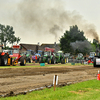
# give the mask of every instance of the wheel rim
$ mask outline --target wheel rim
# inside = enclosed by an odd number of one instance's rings
[[[24,64],[26,64],[26,60],[24,58]]]
[[[49,60],[50,65],[51,64],[51,60]]]
[[[4,64],[7,65],[7,59],[4,59]]]
[[[65,58],[65,62],[66,64],[66,60]]]

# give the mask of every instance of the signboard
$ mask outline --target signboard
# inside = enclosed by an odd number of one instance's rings
[[[54,75],[53,84],[54,86],[55,82],[57,86],[58,83],[58,76],[56,75]]]
[[[13,48],[20,48],[20,46],[18,45],[13,45]]]

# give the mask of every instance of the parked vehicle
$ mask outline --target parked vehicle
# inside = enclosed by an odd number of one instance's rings
[[[63,52],[62,51],[58,51],[56,54],[56,63],[58,63],[65,64],[66,62],[66,58]]]
[[[34,51],[32,50],[27,50],[26,53],[26,62],[32,63],[32,56],[34,55]]]
[[[0,66],[7,66],[8,62],[9,54],[4,52],[3,53],[2,45],[0,45]]]
[[[54,64],[57,62],[54,60],[57,60],[53,58],[55,58],[54,50],[55,49],[51,48],[46,47],[44,52],[43,52],[41,57],[39,57],[39,63],[43,63]]]
[[[98,48],[96,48],[96,50],[95,55],[93,61],[93,66],[96,67],[100,67],[100,43]]]
[[[13,54],[11,55],[9,55],[11,59],[10,60],[10,61],[12,65],[17,65],[19,62],[21,66],[25,66],[26,64],[26,56],[21,56],[19,51],[20,47],[19,45],[13,45],[12,50],[13,48]]]

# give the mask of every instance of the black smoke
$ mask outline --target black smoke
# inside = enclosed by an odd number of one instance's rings
[[[69,28],[69,26],[77,25],[79,28],[79,29],[84,31],[86,37],[88,38],[95,39],[99,40],[99,38],[94,25],[93,24],[89,24],[86,20],[83,19],[83,15],[82,17],[78,12],[74,11],[72,12],[66,9],[66,5],[67,6],[64,2],[65,1],[59,0],[23,0],[17,5],[17,9],[14,16],[13,15],[14,23],[19,24],[16,26],[19,26],[21,30],[22,28],[23,30],[24,36],[26,35],[30,36],[30,39],[32,39],[32,37],[37,37],[33,39],[39,41],[40,38],[38,37],[42,37],[45,41],[49,36],[53,42],[58,42],[59,37]],[[50,37],[51,35],[53,36],[51,37]],[[54,41],[53,38],[51,38],[54,37]]]

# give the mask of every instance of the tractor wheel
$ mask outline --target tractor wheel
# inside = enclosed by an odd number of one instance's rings
[[[63,63],[64,65],[66,62],[66,58],[62,59],[64,60]]]
[[[51,60],[52,59],[48,58],[48,64],[51,64]]]
[[[97,67],[96,62],[96,58],[94,58],[93,65],[95,67]]]
[[[29,57],[29,63],[32,63],[32,61]]]
[[[40,56],[39,61],[39,63],[42,63],[42,58]]]
[[[21,57],[20,61],[20,65],[23,66],[27,65],[26,64],[26,60],[25,57]]]
[[[57,58],[53,57],[51,62],[52,64],[56,64],[56,59]]]
[[[8,62],[8,55],[6,53],[5,55],[1,57],[1,65],[3,66],[7,66]]]
[[[61,60],[61,64],[65,64],[65,59],[62,58]]]

